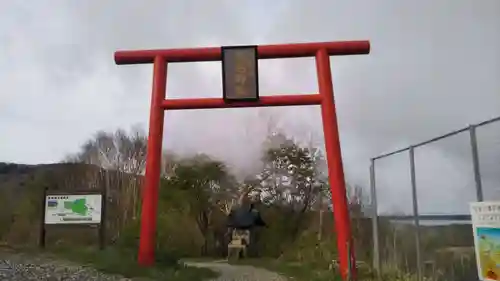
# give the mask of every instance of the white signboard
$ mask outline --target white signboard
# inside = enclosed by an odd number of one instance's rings
[[[496,201],[494,202],[475,202],[470,204],[471,216],[474,238],[475,249],[479,279],[482,280],[493,281],[500,280],[500,201]]]
[[[101,223],[102,195],[100,194],[86,194],[82,195],[47,195],[45,202],[45,224],[97,224]]]

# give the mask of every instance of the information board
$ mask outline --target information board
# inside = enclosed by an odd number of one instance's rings
[[[223,97],[226,102],[237,101],[255,101],[259,100],[258,71],[258,63],[257,46],[233,46],[231,47],[222,47],[222,67]]]
[[[494,201],[490,202],[475,202],[470,204],[471,217],[474,237],[474,241],[477,264],[479,279],[482,280],[493,281],[500,280],[500,201]]]
[[[46,195],[45,200],[45,224],[101,224],[102,199],[102,194],[96,194],[66,195],[56,195],[52,194],[50,195]]]

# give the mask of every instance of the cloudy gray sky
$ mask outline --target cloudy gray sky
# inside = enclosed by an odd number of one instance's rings
[[[369,158],[500,114],[500,0],[347,1],[319,0],[227,1],[223,0],[143,1],[122,0],[118,1],[21,1],[7,0],[0,2],[0,140],[0,161],[31,163],[53,162],[74,151],[97,130],[113,130],[119,127],[127,128],[137,123],[147,126],[152,71],[150,65],[132,66],[114,66],[113,52],[118,49],[169,48],[244,44],[257,44],[370,39],[373,52],[367,56],[332,58],[333,75],[346,175],[351,182],[367,186]],[[302,141],[312,140],[323,145],[319,107],[292,108],[185,111],[167,112],[165,122],[165,146],[181,153],[205,152],[226,160],[239,172],[257,167],[259,146],[271,117],[279,127]],[[473,199],[474,194],[467,135],[417,150],[417,178],[422,212],[448,212],[466,210],[466,202]],[[291,93],[311,93],[317,90],[313,59],[260,61],[261,90],[264,94]],[[169,97],[221,97],[221,76],[219,63],[170,64],[167,89]],[[377,173],[381,211],[409,211],[409,184],[406,154],[379,162]],[[489,196],[499,187],[500,148],[500,123],[479,131],[484,182]]]

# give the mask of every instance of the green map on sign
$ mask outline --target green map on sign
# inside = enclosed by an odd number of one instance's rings
[[[85,198],[80,198],[82,199],[77,199],[73,201],[65,201],[64,204],[64,208],[70,210],[74,213],[81,215],[87,215],[88,209]]]

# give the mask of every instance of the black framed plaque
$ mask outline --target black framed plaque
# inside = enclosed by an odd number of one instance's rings
[[[258,68],[258,57],[257,46],[230,46],[228,47],[222,47],[222,71],[223,93],[223,98],[226,102],[259,101]]]

